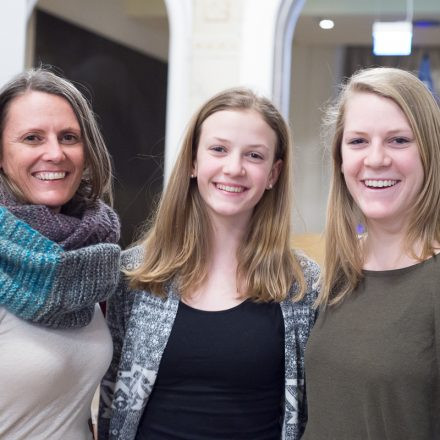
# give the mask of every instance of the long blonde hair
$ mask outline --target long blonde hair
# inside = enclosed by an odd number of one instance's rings
[[[357,235],[356,227],[362,216],[347,188],[341,169],[342,164],[341,147],[347,102],[354,93],[361,92],[371,93],[390,99],[397,104],[407,118],[415,137],[418,146],[424,173],[424,179],[421,191],[413,207],[406,232],[406,250],[408,254],[421,261],[434,254],[433,244],[440,241],[440,109],[432,94],[418,78],[409,72],[394,68],[373,68],[360,71],[352,76],[343,88],[335,105],[329,110],[327,122],[333,124],[332,156],[333,170],[327,210],[326,235],[326,247],[324,265],[323,283],[317,303],[322,305],[339,303],[357,286],[362,277],[362,270],[364,259],[361,243]],[[414,254],[414,245],[418,240],[423,244],[420,255]]]
[[[179,290],[184,295],[199,286],[206,280],[210,256],[210,240],[211,226],[204,202],[200,195],[196,180],[190,179],[197,150],[203,122],[212,114],[225,110],[256,110],[277,135],[275,160],[282,159],[282,165],[279,177],[273,188],[265,192],[254,210],[247,233],[237,252],[237,275],[245,287],[244,296],[259,301],[280,301],[285,299],[293,282],[297,281],[298,287],[295,299],[299,299],[304,295],[305,281],[299,264],[290,248],[290,224],[292,176],[291,171],[291,142],[288,127],[280,114],[270,101],[245,88],[235,88],[221,92],[206,102],[196,113],[191,120],[185,134],[182,147],[159,205],[150,229],[145,232],[139,243],[145,249],[143,261],[139,267],[127,273],[132,287],[149,290],[157,295],[165,296],[165,284],[172,280],[177,280]]]

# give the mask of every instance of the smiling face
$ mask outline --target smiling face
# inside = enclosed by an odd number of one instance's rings
[[[203,122],[194,167],[194,173],[197,177],[198,188],[211,216],[216,219],[232,218],[244,226],[248,223],[254,208],[260,200],[266,190],[270,190],[277,180],[282,164],[281,160],[275,161],[277,138],[275,133],[258,112],[252,110],[240,111],[228,111],[215,112]]]
[[[45,205],[57,211],[74,196],[80,184],[84,168],[84,150],[81,138],[81,130],[76,117],[69,103],[63,98],[59,96],[36,91],[30,91],[13,99],[8,105],[3,132],[1,136],[1,153],[0,166],[7,177],[21,192],[27,202],[33,204]]]
[[[346,102],[344,128],[341,145],[342,169],[347,187],[357,205],[365,216],[367,223],[387,225],[387,227],[398,228],[403,232],[411,209],[422,187],[424,174],[418,146],[411,128],[403,112],[393,100],[372,93],[356,92]]]

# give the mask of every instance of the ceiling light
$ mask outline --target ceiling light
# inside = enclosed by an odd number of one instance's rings
[[[412,31],[412,21],[388,22],[381,22],[377,21],[373,23],[373,28],[372,32],[373,36],[373,53],[376,55],[411,55]]]
[[[325,29],[331,29],[334,27],[334,23],[333,20],[327,19],[323,19],[319,21],[319,24],[320,28]]]

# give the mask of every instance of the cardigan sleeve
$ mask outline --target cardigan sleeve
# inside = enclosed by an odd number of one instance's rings
[[[126,331],[126,326],[130,316],[135,293],[128,287],[128,283],[126,279],[121,278],[115,295],[110,298],[107,304],[107,322],[113,341],[113,355],[111,363],[101,382],[100,389],[100,398],[98,428],[98,440],[107,440],[111,437],[116,437],[110,431],[110,422],[114,414],[113,415],[114,406],[118,404],[118,391],[116,387]],[[133,253],[136,253],[136,249],[123,252],[121,266],[125,269],[129,268],[126,260],[132,260]]]
[[[95,303],[105,299],[114,292],[119,276],[120,247],[112,244],[99,244],[71,251],[65,251],[58,245],[40,234],[24,222],[19,220],[3,207],[0,207],[0,305],[21,319],[56,328],[82,327],[88,324],[93,316]]]
[[[296,251],[296,257],[303,273],[306,284],[306,290],[303,298],[295,302],[293,299],[298,292],[299,284],[294,282],[286,300],[280,303],[283,312],[285,323],[285,388],[284,411],[282,434],[283,440],[299,440],[303,434],[307,420],[307,403],[305,385],[304,357],[307,340],[316,317],[316,311],[313,306],[318,293],[318,282],[320,273],[318,265],[307,257],[302,252]]]
[[[308,338],[317,318],[317,310],[314,304],[319,293],[320,281],[320,268],[314,261],[307,258],[300,258],[299,260],[303,270],[307,285],[307,291],[304,299],[304,303],[308,310],[308,318],[306,323],[305,323],[303,344],[300,344],[300,362],[298,362],[298,376],[302,378],[303,386],[302,393],[302,397],[299,401],[298,407],[299,411],[299,430],[302,436],[308,419],[307,396],[307,388],[306,375],[304,369],[304,359],[306,346]]]

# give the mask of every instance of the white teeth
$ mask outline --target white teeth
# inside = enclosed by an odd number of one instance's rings
[[[242,187],[231,186],[219,184],[216,184],[216,187],[221,190],[229,192],[238,193],[240,193],[244,191],[244,188]]]
[[[394,186],[398,181],[396,180],[365,180],[364,182],[367,187],[373,187],[377,188],[388,187]]]
[[[35,177],[40,180],[56,180],[64,178],[66,176],[66,172],[38,172],[34,174],[34,178]]]

